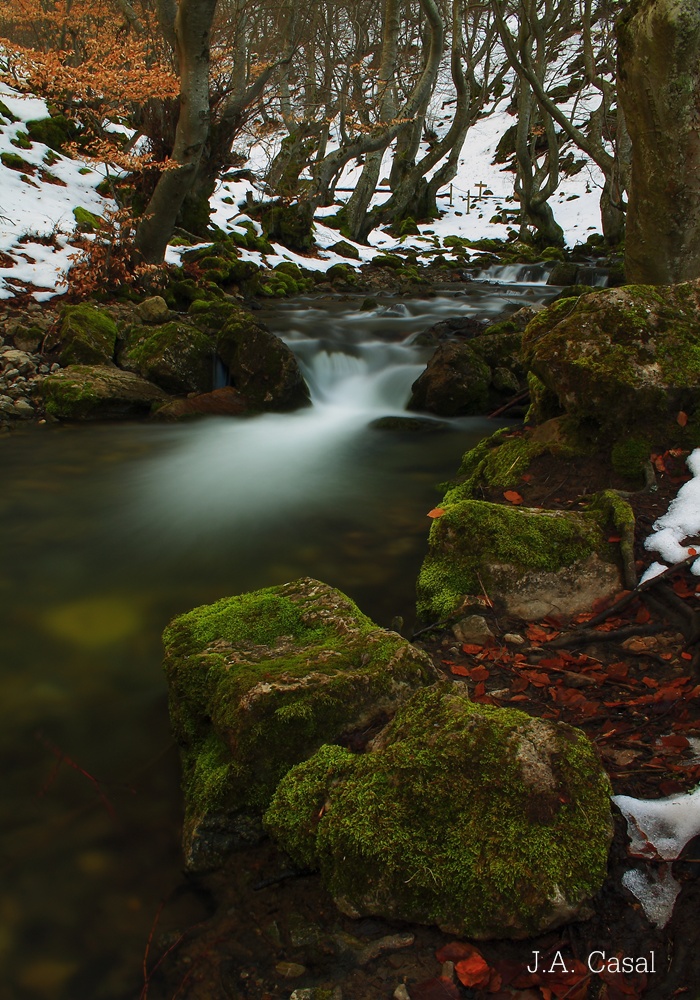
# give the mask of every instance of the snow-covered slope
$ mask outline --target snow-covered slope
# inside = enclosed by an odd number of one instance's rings
[[[42,143],[32,142],[30,148],[23,148],[26,121],[48,117],[45,101],[0,86],[0,99],[17,122],[0,115],[0,151],[12,166],[0,161],[0,298],[7,298],[31,284],[35,299],[42,300],[62,291],[61,274],[69,267],[76,248],[69,243],[75,230],[74,207],[81,207],[99,215],[114,205],[94,190],[105,175],[100,166],[56,154]],[[492,162],[497,142],[514,119],[499,109],[473,126],[468,135],[456,179],[438,198],[444,216],[420,228],[422,236],[405,238],[402,243],[419,251],[451,235],[469,239],[506,238],[513,229],[496,216],[517,206],[513,199],[513,174]],[[595,165],[589,164],[573,177],[565,177],[551,204],[571,246],[600,228],[598,202],[601,179]],[[318,211],[316,233],[318,257],[300,256],[278,245],[276,254],[263,260],[262,255],[243,251],[241,255],[272,267],[282,260],[293,260],[307,268],[325,270],[337,262],[354,262],[327,250],[342,237],[323,220],[337,212],[340,204]],[[212,199],[212,222],[226,230],[242,220],[238,206],[253,187],[248,181],[221,181]],[[369,246],[357,245],[361,264],[398,244],[396,239],[382,230],[372,232]],[[338,186],[339,198],[346,201],[362,167],[353,163],[346,169]],[[248,149],[251,167],[261,169],[270,157],[266,148],[259,142]],[[180,253],[172,247],[167,260],[178,261]],[[17,155],[30,166],[18,166]],[[375,199],[384,200],[386,193],[379,193]]]

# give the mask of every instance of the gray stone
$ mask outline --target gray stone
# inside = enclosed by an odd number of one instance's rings
[[[136,310],[137,314],[144,323],[157,324],[163,323],[167,321],[170,315],[170,311],[166,302],[162,296],[156,295],[144,300],[137,305]]]
[[[481,645],[485,645],[489,642],[494,639],[494,635],[485,619],[479,615],[471,615],[462,619],[455,624],[452,629],[453,633],[458,640],[463,643],[471,643]]]

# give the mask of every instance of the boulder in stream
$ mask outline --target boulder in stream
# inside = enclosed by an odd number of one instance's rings
[[[108,420],[144,416],[150,413],[154,407],[166,401],[169,397],[161,388],[130,372],[123,371],[113,366],[99,365],[72,365],[45,378],[41,384],[41,390],[47,413],[56,418],[66,420]]]
[[[149,327],[135,326],[130,330],[126,345],[119,357],[119,364],[127,370],[135,372],[172,394],[203,393],[211,391],[213,383],[215,344],[213,339],[197,327],[180,320],[176,320]]]
[[[164,632],[165,670],[169,687],[171,724],[181,751],[186,814],[183,837],[186,866],[193,871],[217,868],[231,851],[255,841],[261,833],[260,818],[282,776],[295,764],[313,754],[323,743],[350,743],[383,722],[418,688],[436,680],[431,659],[396,633],[376,627],[342,592],[307,577],[287,584],[228,598],[195,609],[175,619]]]
[[[587,903],[599,890],[605,877],[612,832],[609,783],[597,753],[583,732],[563,724],[532,718],[516,710],[473,704],[462,686],[448,681],[418,692],[400,708],[394,719],[360,755],[339,746],[324,745],[307,761],[292,768],[280,782],[263,822],[297,865],[317,869],[340,910],[351,917],[371,916],[437,925],[445,932],[471,938],[525,938],[591,913]]]
[[[530,369],[558,400],[560,405],[587,434],[613,442],[632,433],[665,443],[696,441],[700,434],[700,356],[697,333],[700,322],[700,279],[670,286],[631,285],[594,292],[577,297],[559,300],[532,319],[523,337],[523,352]],[[686,425],[680,426],[677,418],[681,410],[688,418]]]

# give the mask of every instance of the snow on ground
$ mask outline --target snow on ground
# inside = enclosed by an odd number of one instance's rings
[[[0,162],[0,298],[9,298],[24,281],[38,288],[33,297],[42,301],[63,290],[60,275],[69,267],[76,250],[70,243],[75,229],[74,208],[80,206],[100,216],[115,204],[94,190],[105,174],[93,163],[54,154],[44,145],[35,141],[25,150],[11,142],[26,131],[25,122],[49,115],[44,101],[0,85],[0,98],[19,121],[12,123],[0,116],[0,153],[20,155],[32,169],[14,169]],[[512,218],[504,223],[502,213],[518,209],[513,197],[513,174],[491,161],[499,138],[515,120],[503,110],[497,110],[474,125],[468,134],[456,179],[439,194],[438,203],[444,214],[432,223],[420,226],[421,235],[397,239],[379,228],[370,235],[369,245],[354,244],[360,256],[359,262],[332,252],[329,248],[343,237],[324,221],[337,212],[357,181],[362,167],[354,161],[347,166],[338,184],[338,203],[318,210],[315,233],[318,252],[313,256],[299,255],[278,244],[273,256],[241,250],[241,257],[271,267],[286,259],[306,268],[325,271],[338,262],[360,267],[379,253],[401,246],[415,248],[420,260],[429,261],[448,235],[474,240],[482,238],[506,238],[513,233]],[[561,187],[552,200],[553,209],[570,245],[584,241],[590,233],[600,229],[598,200],[601,181],[597,168],[590,163],[573,177],[563,177]],[[247,218],[239,213],[250,191],[255,199],[263,197],[253,182],[223,180],[212,198],[212,222],[226,231]],[[262,173],[275,153],[275,139],[264,139],[250,145],[248,167]],[[170,248],[166,260],[177,263],[184,248]],[[389,174],[391,154],[388,150],[382,168],[382,178]],[[374,204],[389,196],[386,190],[375,195]],[[53,246],[39,242],[52,237]]]
[[[665,571],[671,565],[679,563],[700,551],[700,545],[696,544],[696,548],[683,544],[686,539],[697,539],[700,534],[700,449],[695,449],[685,461],[694,477],[683,485],[669,507],[668,511],[654,522],[652,534],[645,541],[645,549],[659,553],[665,564],[655,560],[647,569],[640,582],[645,582]],[[691,564],[691,573],[700,576],[700,557]]]
[[[110,204],[94,190],[104,176],[83,161],[56,154],[42,143],[34,142],[25,150],[11,141],[26,133],[25,122],[49,117],[45,101],[15,91],[0,84],[0,100],[19,121],[12,123],[0,114],[0,154],[20,156],[32,169],[14,169],[0,162],[0,298],[10,298],[14,293],[13,282],[27,282],[46,291],[35,292],[35,298],[42,300],[62,291],[60,274],[68,268],[76,251],[68,242],[75,230],[74,208],[78,205],[100,216]],[[44,245],[40,240],[52,237],[55,245]]]

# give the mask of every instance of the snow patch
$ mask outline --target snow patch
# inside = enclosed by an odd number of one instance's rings
[[[644,800],[622,795],[613,796],[612,800],[626,817],[630,844],[630,852],[633,856],[651,858],[657,857],[669,861],[677,859],[687,843],[700,833],[700,785],[690,793],[681,793],[657,800]]]
[[[667,512],[654,522],[652,534],[645,540],[645,549],[658,553],[667,565],[655,562],[647,569],[640,582],[640,584],[657,576],[671,565],[679,563],[694,554],[683,543],[685,539],[700,535],[700,449],[695,449],[689,456],[686,462],[693,478],[682,486],[676,497],[671,503]],[[691,573],[700,576],[700,557],[691,564]]]

